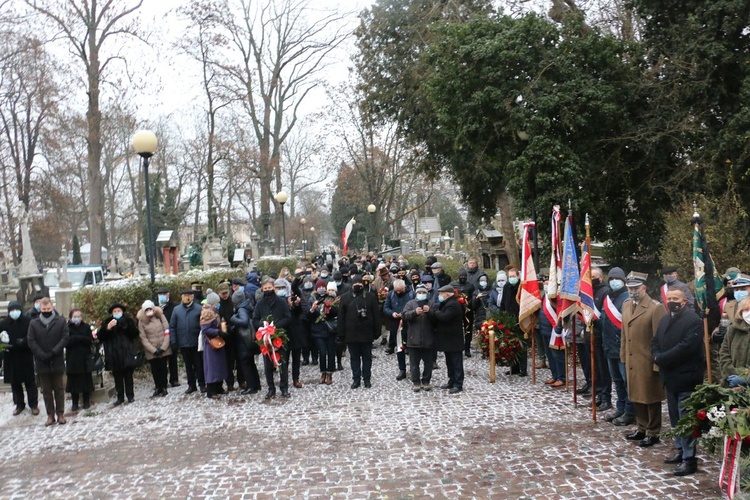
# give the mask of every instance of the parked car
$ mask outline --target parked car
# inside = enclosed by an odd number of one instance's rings
[[[67,272],[68,279],[71,283],[71,289],[78,290],[85,287],[98,285],[104,281],[104,271],[101,265],[96,266],[84,265],[68,265]],[[59,282],[62,278],[62,270],[58,277],[58,269],[50,269],[45,272],[44,279],[44,283],[49,289],[50,298],[55,302],[55,293],[60,287]]]

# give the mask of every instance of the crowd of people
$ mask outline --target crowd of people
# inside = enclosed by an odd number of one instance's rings
[[[485,319],[498,312],[518,316],[519,271],[511,266],[498,272],[493,282],[472,257],[453,279],[435,257],[428,257],[422,267],[399,257],[387,259],[372,255],[351,256],[338,261],[324,254],[292,271],[283,268],[278,276],[262,276],[257,270],[204,292],[200,281],[182,292],[174,304],[167,288],[158,289],[156,303],[146,299],[134,313],[121,303],[113,303],[97,329],[84,321],[78,308],[62,317],[48,297],[38,296],[25,315],[19,302],[10,302],[7,317],[0,321],[0,339],[5,345],[5,381],[11,384],[16,416],[28,406],[38,415],[37,381],[41,386],[47,417],[45,425],[64,424],[65,392],[71,393],[72,411],[89,408],[97,359],[94,341],[104,346],[103,369],[112,373],[116,393],[115,406],[134,401],[133,373],[144,361],[150,365],[155,399],[180,385],[178,357],[182,357],[188,394],[199,393],[214,400],[235,389],[248,396],[262,391],[258,359],[263,363],[267,400],[277,396],[276,380],[281,398],[291,398],[289,383],[301,390],[301,365],[319,365],[319,384],[333,385],[335,373],[343,370],[342,359],[348,351],[352,390],[372,387],[373,350],[379,341],[388,355],[395,354],[394,373],[397,380],[409,379],[413,391],[432,391],[432,373],[438,366],[438,353],[443,352],[448,381],[439,387],[452,395],[464,391],[464,358],[472,356],[472,341]],[[660,442],[662,402],[666,398],[672,427],[683,414],[682,403],[704,379],[703,323],[696,312],[690,289],[672,268],[662,269],[661,301],[648,296],[645,274],[611,267],[606,279],[601,269],[593,267],[592,278],[595,304],[601,316],[587,325],[579,318],[557,319],[555,298],[545,296],[536,321],[536,369],[550,369],[545,384],[555,391],[566,386],[565,340],[560,344],[553,340],[571,328],[563,322],[577,320],[575,337],[585,384],[574,389],[581,396],[594,398],[606,421],[616,426],[636,426],[625,437],[646,448]],[[727,272],[728,298],[721,303],[726,321],[713,332],[711,353],[716,380],[732,387],[746,386],[750,359],[750,277],[731,267]],[[688,436],[675,439],[675,453],[664,461],[678,466],[673,473],[681,477],[697,470],[695,438]],[[256,334],[268,322],[285,333],[286,340],[264,344]],[[529,362],[525,345],[506,374],[527,377]]]

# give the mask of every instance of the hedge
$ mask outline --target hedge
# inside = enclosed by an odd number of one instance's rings
[[[442,264],[444,272],[450,276],[453,280],[457,279],[459,269],[465,266],[460,260],[447,257],[438,257],[438,261]],[[425,256],[418,254],[411,254],[404,256],[409,263],[409,265],[415,264],[419,264],[420,269],[424,269]],[[488,275],[488,279],[492,284],[496,278],[497,272],[498,271],[490,269],[483,271]]]
[[[82,310],[84,321],[94,322],[106,319],[108,309],[112,303],[119,302],[126,306],[130,314],[134,316],[145,300],[155,298],[151,290],[149,276],[136,279],[125,279],[116,281],[106,282],[99,286],[84,288],[77,292],[73,300],[74,306]],[[155,283],[155,289],[162,287],[169,288],[172,301],[178,300],[181,291],[190,287],[191,282],[202,280],[205,284],[204,291],[209,288],[215,289],[220,282],[238,277],[244,277],[244,271],[240,268],[218,268],[204,271],[200,270],[193,270],[174,276],[159,276]],[[59,311],[67,316],[68,311]]]
[[[263,275],[269,275],[278,276],[281,269],[286,267],[292,275],[293,275],[298,264],[297,258],[293,257],[266,257],[258,260],[256,264],[257,269],[262,272]]]

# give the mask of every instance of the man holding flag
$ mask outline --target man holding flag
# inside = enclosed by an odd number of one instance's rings
[[[533,343],[534,337],[534,313],[540,309],[542,300],[530,245],[530,230],[534,230],[536,224],[532,222],[524,224],[524,231],[522,247],[521,278],[521,284],[518,292],[519,314],[519,325],[526,337],[531,337]],[[532,359],[532,382],[535,383],[536,379],[536,360]],[[534,345],[532,351],[532,355],[535,356],[536,350]]]

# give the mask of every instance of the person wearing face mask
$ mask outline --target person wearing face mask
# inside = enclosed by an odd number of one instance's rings
[[[333,276],[333,281],[336,286],[336,292],[338,296],[340,296],[347,292],[350,288],[348,284],[344,282],[343,274],[337,270]]]
[[[431,380],[433,365],[433,354],[435,347],[435,339],[434,326],[429,316],[430,309],[428,293],[426,287],[422,284],[418,284],[415,290],[415,298],[406,303],[403,312],[403,318],[409,329],[409,335],[406,342],[409,352],[410,376],[413,391],[417,392],[421,390],[428,391],[432,390]],[[423,367],[420,374],[420,363]]]
[[[145,352],[145,356],[150,365],[155,389],[152,397],[163,397],[167,395],[167,380],[168,376],[167,365],[167,360],[171,353],[169,324],[161,308],[155,306],[151,300],[146,300],[142,305],[136,316],[138,323],[139,336],[141,344]]]
[[[157,291],[157,295],[158,305],[161,309],[168,323],[170,322],[175,305],[170,299],[170,290],[165,287],[160,287]],[[176,349],[172,349],[171,354],[167,357],[169,378],[169,383],[171,387],[176,387],[180,385],[179,378],[179,366],[178,361],[179,351]]]
[[[264,321],[272,320],[275,326],[288,331],[291,323],[291,313],[286,298],[286,294],[277,294],[277,292],[286,291],[286,282],[282,279],[274,280],[268,277],[263,279],[261,286],[262,297],[256,304],[252,320],[255,331],[262,327]],[[288,390],[289,372],[288,368],[289,356],[288,346],[276,351],[281,353],[280,370],[280,384],[281,396],[285,398],[291,397]],[[275,398],[276,390],[274,379],[274,373],[276,369],[268,356],[263,356],[264,371],[268,389],[265,399]]]
[[[230,319],[230,324],[234,327],[238,334],[238,362],[239,368],[242,373],[247,385],[241,392],[242,395],[250,395],[255,394],[260,391],[261,387],[259,373],[255,361],[255,356],[260,353],[260,349],[255,340],[255,330],[252,329],[252,324],[251,320],[254,308],[254,301],[245,295],[244,290],[240,289],[232,294],[232,299],[235,310],[234,314]]]
[[[667,293],[667,302],[669,313],[661,319],[652,343],[653,363],[659,367],[659,375],[665,388],[670,422],[674,429],[682,416],[690,410],[683,409],[683,404],[692,394],[697,386],[703,383],[704,363],[703,335],[702,321],[690,306],[682,289],[670,287]],[[675,453],[663,461],[668,464],[680,464],[672,473],[677,476],[684,476],[695,473],[697,469],[696,452],[696,438],[691,435],[675,437]]]
[[[399,326],[401,327],[402,341],[402,345],[405,344],[408,338],[408,326],[402,320],[403,309],[408,302],[414,298],[413,292],[407,291],[405,281],[398,279],[393,282],[393,289],[388,294],[383,308],[384,312],[391,320],[391,324],[389,334],[389,346],[386,352],[391,355],[398,347],[397,361],[399,372],[396,378],[397,381],[406,379],[406,359],[404,350],[397,343],[397,337]]]
[[[488,304],[492,312],[496,313],[499,312],[502,306],[503,294],[504,287],[507,282],[507,274],[505,270],[500,270],[497,274],[494,287],[490,294],[490,298]]]
[[[352,379],[351,389],[358,389],[363,380],[365,388],[371,388],[372,342],[381,335],[381,317],[376,294],[365,291],[360,275],[354,275],[351,280],[352,289],[341,297],[339,305],[339,311],[337,323],[338,337],[344,339],[349,350]]]
[[[436,345],[437,350],[444,352],[448,375],[448,382],[442,385],[440,389],[449,389],[449,394],[456,394],[462,392],[464,379],[463,360],[463,311],[454,290],[449,284],[438,289],[438,306],[430,308],[427,313],[435,329]]]
[[[744,297],[738,304],[736,314],[729,326],[719,352],[719,360],[721,371],[721,384],[733,388],[745,387],[749,385],[746,375],[740,375],[740,370],[750,369],[750,297]]]
[[[317,347],[320,363],[320,384],[333,384],[332,374],[336,369],[335,363],[337,330],[331,330],[335,327],[338,314],[338,305],[335,300],[335,296],[329,295],[325,281],[320,278],[315,284],[316,292],[308,301],[307,309],[309,321],[311,325],[311,335]]]
[[[456,290],[463,300],[464,314],[464,353],[466,357],[471,357],[470,343],[472,339],[474,315],[472,307],[472,299],[475,292],[475,288],[468,279],[468,270],[462,267],[458,272],[458,279],[449,284]]]
[[[83,409],[90,409],[90,396],[94,389],[92,374],[93,368],[90,364],[91,346],[94,341],[90,325],[82,320],[82,312],[78,309],[72,309],[69,314],[68,326],[69,332],[69,339],[66,348],[66,373],[67,377],[66,392],[71,393],[72,411],[76,413],[79,409],[79,399],[82,395]]]
[[[600,320],[601,324],[602,346],[603,352],[617,396],[617,402],[615,408],[604,416],[604,420],[618,426],[630,425],[635,422],[634,410],[628,398],[627,381],[627,373],[625,364],[620,357],[622,328],[622,312],[624,303],[629,297],[625,283],[626,277],[624,271],[618,267],[613,267],[608,274],[609,292],[605,298],[602,307]]]
[[[188,383],[188,387],[184,394],[192,394],[198,390],[196,386],[200,385],[201,392],[205,392],[205,385],[202,362],[202,357],[198,351],[198,339],[200,331],[200,324],[201,306],[195,302],[193,290],[187,289],[181,293],[181,303],[174,308],[169,322],[170,342],[173,349],[179,351],[183,359]]]
[[[30,321],[27,339],[28,345],[34,356],[36,370],[42,391],[47,417],[46,426],[54,425],[57,415],[57,423],[62,425],[67,422],[64,416],[64,400],[65,396],[63,380],[65,370],[64,349],[68,342],[69,336],[68,324],[66,320],[55,312],[52,302],[49,298],[42,298],[40,305],[40,316]]]
[[[48,298],[45,294],[38,293],[33,296],[32,300],[34,305],[27,311],[25,315],[30,319],[34,319],[39,317],[41,309],[41,303],[44,298]]]
[[[481,325],[487,319],[487,309],[489,308],[490,296],[492,290],[490,288],[490,283],[486,275],[482,275],[477,282],[476,288],[472,300],[472,309],[474,313],[474,330],[477,331],[481,329]]]
[[[503,297],[500,310],[513,316],[517,320],[520,311],[520,307],[517,298],[518,290],[520,286],[520,280],[517,268],[511,267],[507,269],[508,281],[503,290]],[[517,361],[512,363],[510,369],[505,375],[517,374],[521,377],[527,376],[527,351],[524,345],[519,354]]]
[[[28,405],[34,415],[39,415],[38,402],[38,391],[34,369],[34,356],[28,344],[27,337],[31,320],[28,316],[22,314],[22,306],[18,301],[13,301],[8,304],[8,316],[0,322],[0,332],[7,332],[8,340],[5,346],[3,361],[4,374],[3,378],[5,383],[10,384],[15,408],[13,412],[14,417],[24,411],[26,404],[24,400],[24,385],[26,390]]]
[[[735,319],[742,316],[739,313],[738,304],[750,295],[750,276],[738,272],[734,277],[727,285],[727,292],[725,296],[731,296],[731,299],[723,300],[720,303],[720,310],[723,316],[725,314],[730,324]],[[711,337],[710,351],[711,357],[711,369],[712,381],[715,383],[722,380],[722,375],[719,360],[719,355],[720,349],[727,331],[728,330],[720,325],[713,330]]]
[[[124,403],[126,395],[129,403],[134,402],[133,378],[134,366],[133,361],[136,350],[142,350],[140,343],[136,346],[139,334],[137,326],[133,318],[126,314],[126,308],[123,304],[115,302],[108,309],[109,315],[102,323],[102,327],[99,331],[98,338],[103,344],[105,355],[105,370],[111,371],[114,380],[117,397],[114,407]]]
[[[649,275],[637,272],[629,272],[625,282],[630,299],[624,303],[622,314],[622,332],[620,358],[625,364],[627,376],[628,397],[633,406],[636,419],[637,429],[625,436],[627,440],[640,441],[639,447],[649,447],[658,443],[662,422],[662,402],[665,396],[662,384],[655,369],[651,349],[651,344],[661,320],[667,313],[666,309],[658,302],[652,299],[647,293],[646,281]]]
[[[301,365],[305,366],[310,364],[311,353],[313,359],[317,359],[317,347],[315,347],[311,334],[312,325],[308,314],[302,314],[301,318],[304,338],[304,343],[301,352]],[[310,305],[310,299],[315,295],[315,280],[313,280],[312,275],[305,275],[298,292],[302,306]]]
[[[681,289],[685,295],[688,301],[688,306],[692,308],[694,307],[694,298],[688,286],[683,282],[679,280],[679,276],[677,268],[674,266],[665,266],[661,272],[664,283],[660,288],[661,300],[666,310],[668,310],[667,297],[666,295],[669,288],[673,287]]]
[[[446,274],[443,268],[443,264],[440,262],[436,262],[431,265],[432,274],[435,280],[435,287],[439,289],[444,286],[448,285],[452,282],[452,278],[450,275]]]

